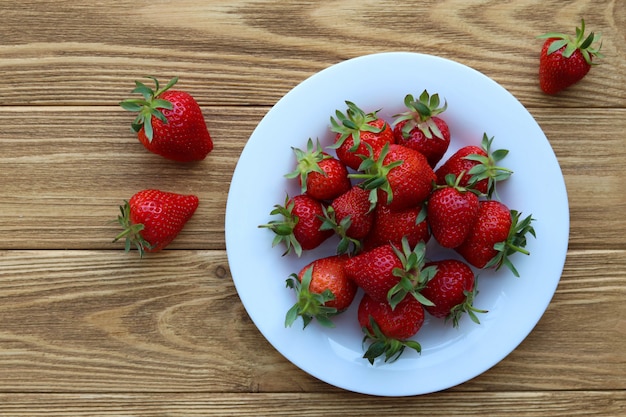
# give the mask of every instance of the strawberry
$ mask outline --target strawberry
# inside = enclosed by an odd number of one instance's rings
[[[310,138],[307,143],[307,151],[296,148],[292,148],[296,156],[297,166],[295,170],[284,176],[291,179],[298,178],[302,192],[317,200],[331,200],[346,192],[351,187],[351,183],[348,177],[348,171],[345,164],[322,150],[318,140],[317,145],[315,148],[313,142]]]
[[[374,223],[369,234],[363,242],[363,249],[368,250],[387,244],[391,244],[397,247],[401,247],[401,241],[403,237],[407,238],[408,244],[412,247],[416,246],[419,242],[428,242],[430,238],[430,231],[426,219],[426,209],[420,206],[409,208],[404,210],[394,211],[390,210],[388,206],[379,203],[374,210]]]
[[[436,269],[436,273],[426,285],[422,291],[422,295],[435,304],[431,306],[425,306],[426,311],[434,317],[441,318],[452,321],[454,327],[458,327],[458,323],[463,314],[467,312],[473,322],[480,323],[475,313],[485,313],[486,311],[477,309],[473,305],[474,298],[477,293],[474,273],[470,267],[465,263],[461,261],[453,259],[446,259],[427,263],[426,266],[434,266]]]
[[[357,170],[361,163],[363,158],[369,156],[368,144],[374,150],[380,149],[387,143],[394,143],[393,131],[390,125],[383,119],[378,116],[376,112],[366,113],[353,103],[349,101],[346,101],[348,108],[345,114],[337,110],[336,115],[337,119],[331,117],[331,131],[336,133],[334,143],[329,148],[334,149],[337,156],[347,167]]]
[[[141,258],[147,252],[157,252],[163,249],[173,241],[196,211],[199,203],[198,197],[194,195],[184,195],[152,189],[148,189],[137,192],[132,198],[119,208],[121,212],[116,221],[125,229],[115,237],[114,242],[125,237],[125,251],[129,251],[132,245],[136,247]]]
[[[569,87],[584,78],[594,64],[593,59],[604,57],[600,52],[601,45],[597,48],[592,45],[601,39],[601,35],[592,33],[585,37],[585,23],[582,19],[580,28],[576,27],[576,34],[575,38],[565,34],[551,32],[537,37],[545,40],[540,53],[539,66],[539,81],[540,87],[544,93],[553,95]]]
[[[394,136],[397,143],[419,151],[426,157],[430,166],[434,168],[448,149],[450,142],[450,132],[447,123],[438,116],[446,110],[447,102],[441,108],[438,94],[429,95],[426,89],[417,100],[410,94],[405,97],[404,103],[408,111],[394,116]]]
[[[458,185],[463,176],[463,172],[460,176],[455,178],[453,174],[450,174],[446,177],[447,185],[437,186],[428,201],[427,210],[428,223],[432,234],[441,246],[447,248],[454,248],[462,244],[467,237],[478,216],[479,208],[479,200],[477,195],[470,189]]]
[[[481,141],[481,146],[468,145],[459,149],[451,156],[435,171],[437,185],[446,185],[446,176],[452,174],[457,177],[464,173],[463,178],[459,181],[459,186],[464,187],[470,187],[475,190],[490,198],[494,195],[497,199],[496,185],[498,182],[508,179],[512,173],[510,169],[498,165],[499,162],[508,155],[508,150],[503,149],[491,151],[493,137],[489,138],[485,133]]]
[[[297,301],[289,310],[286,316],[285,327],[291,326],[298,317],[302,317],[304,328],[315,318],[322,325],[328,327],[335,327],[330,318],[348,308],[356,296],[357,286],[346,277],[344,266],[348,256],[343,256],[333,256],[317,259],[307,265],[297,274],[292,274],[286,281],[287,287],[295,290]]]
[[[203,160],[213,150],[213,142],[198,104],[194,98],[187,92],[169,89],[179,80],[175,76],[165,87],[160,88],[158,80],[153,77],[147,77],[155,81],[155,91],[136,80],[136,88],[131,92],[141,94],[143,99],[130,99],[122,101],[120,105],[126,110],[139,113],[132,125],[132,129],[137,133],[139,141],[150,151],[172,160],[180,162],[187,162]]]
[[[360,301],[357,312],[357,317],[365,335],[363,341],[371,341],[363,357],[373,364],[376,358],[384,356],[385,362],[393,362],[399,358],[407,347],[421,353],[421,347],[419,343],[410,339],[419,331],[425,320],[424,308],[421,303],[412,297],[407,297],[397,305],[394,310],[386,301],[376,300],[366,293]]]
[[[297,256],[301,256],[303,250],[310,250],[319,246],[333,234],[332,230],[321,230],[322,220],[324,213],[324,205],[320,202],[306,195],[297,195],[292,198],[286,197],[284,206],[276,205],[269,215],[279,215],[283,217],[279,220],[272,220],[267,224],[259,225],[260,228],[267,228],[273,231],[276,235],[271,246],[275,246],[281,243],[285,244],[286,250],[282,255],[286,255],[293,250]]]
[[[365,238],[369,233],[374,221],[374,213],[370,210],[369,193],[365,190],[357,186],[352,186],[348,191],[334,199],[324,213],[324,221],[322,225],[322,230],[331,230],[341,238],[337,249],[337,253],[342,254],[348,252],[352,244],[352,252],[357,252],[361,246],[361,240]]]
[[[382,149],[371,157],[364,160],[359,169],[365,173],[349,174],[353,178],[360,178],[365,180],[359,185],[370,191],[370,201],[373,206],[379,202],[388,205],[390,209],[396,211],[418,206],[427,199],[432,189],[436,176],[424,156],[419,152],[398,144],[386,144]]]
[[[504,264],[513,272],[516,277],[520,275],[508,257],[517,251],[527,255],[530,253],[525,248],[527,242],[525,237],[529,233],[535,237],[535,231],[531,224],[533,220],[531,215],[520,221],[520,213],[514,210],[510,210],[505,204],[495,200],[480,201],[480,207],[478,218],[471,229],[467,239],[459,246],[455,250],[464,257],[467,262],[478,268],[489,268],[493,267],[497,270]]]
[[[424,268],[425,258],[425,243],[421,242],[411,249],[406,238],[403,238],[401,250],[389,244],[380,246],[352,257],[346,262],[345,269],[347,276],[374,299],[387,302],[394,308],[409,293],[424,304],[431,304],[418,292],[432,276],[434,272],[432,268]]]

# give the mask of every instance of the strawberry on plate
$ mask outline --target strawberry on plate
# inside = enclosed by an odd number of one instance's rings
[[[436,186],[428,201],[427,210],[427,216],[432,235],[439,243],[442,247],[449,248],[454,248],[462,244],[468,236],[471,228],[477,219],[479,211],[479,199],[474,190],[458,185],[464,174],[462,172],[460,176],[455,178],[453,174],[449,174],[446,178],[447,185]]]
[[[336,255],[318,259],[308,264],[297,274],[292,274],[286,281],[287,287],[294,289],[297,301],[289,310],[286,315],[285,322],[286,327],[291,326],[298,317],[302,317],[304,329],[314,318],[322,325],[328,327],[334,327],[331,317],[342,312],[348,308],[356,296],[357,286],[345,275],[344,266],[347,259],[346,255],[340,256]]]
[[[286,249],[283,256],[293,251],[298,257],[302,255],[302,250],[310,250],[316,248],[333,235],[333,230],[321,230],[324,207],[323,203],[304,194],[300,194],[290,198],[286,196],[284,205],[276,204],[269,215],[279,215],[280,219],[272,220],[268,224],[259,225],[260,228],[267,228],[274,232],[275,236],[273,241],[272,246],[276,246],[282,243],[285,245]]]
[[[351,178],[364,179],[360,186],[370,191],[370,200],[372,207],[379,203],[387,205],[391,210],[402,210],[421,205],[429,196],[436,178],[435,173],[424,156],[419,152],[402,145],[394,144],[387,144],[378,152],[374,152],[372,157],[366,158],[358,169],[363,173],[350,174]]]
[[[137,192],[132,198],[119,208],[121,212],[116,221],[125,229],[115,237],[114,242],[125,238],[125,249],[128,253],[132,246],[136,247],[141,257],[147,252],[157,252],[163,249],[173,241],[196,211],[199,203],[198,197],[194,195],[185,195],[152,189],[148,189]]]
[[[345,114],[337,110],[336,113],[336,119],[331,116],[331,131],[336,134],[334,142],[329,148],[334,149],[337,156],[347,167],[357,170],[361,163],[364,157],[368,157],[370,153],[369,147],[374,150],[379,150],[387,143],[395,143],[392,127],[383,119],[378,116],[376,112],[366,113],[355,104],[349,101],[346,101],[348,108]]]
[[[600,40],[601,35],[592,33],[585,37],[585,23],[583,18],[580,28],[576,27],[576,34],[574,38],[566,34],[551,32],[538,36],[539,39],[545,39],[540,53],[539,68],[539,81],[540,87],[544,93],[553,95],[575,84],[584,78],[594,63],[594,58],[604,58],[600,51],[601,45],[597,48],[593,45]]]
[[[331,200],[346,192],[352,186],[348,175],[348,171],[344,163],[323,151],[318,141],[316,147],[313,143],[312,139],[308,139],[306,151],[297,148],[293,148],[296,158],[297,166],[295,170],[285,175],[285,177],[290,179],[297,178],[301,186],[301,192],[317,200]]]
[[[426,157],[430,166],[434,168],[442,158],[449,146],[451,137],[448,125],[439,115],[447,109],[447,103],[440,107],[440,99],[438,94],[431,95],[426,90],[416,99],[410,94],[405,97],[404,104],[408,110],[395,116],[394,127],[394,136],[397,143],[418,151]]]
[[[480,323],[475,313],[485,313],[486,311],[477,309],[472,305],[477,292],[475,276],[471,268],[464,262],[454,259],[445,259],[427,263],[426,266],[433,266],[437,269],[435,274],[422,290],[422,295],[434,304],[425,307],[426,311],[434,317],[441,318],[452,321],[454,327],[458,327],[459,321],[463,314],[467,313],[473,322]]]
[[[398,248],[402,246],[402,239],[406,238],[410,247],[414,247],[420,242],[428,242],[431,235],[429,227],[426,219],[426,208],[419,206],[410,208],[403,210],[393,211],[387,206],[383,204],[377,204],[374,210],[374,221],[370,232],[363,242],[363,250],[369,250],[387,244],[391,244]]]
[[[424,267],[426,246],[424,242],[420,242],[413,249],[409,246],[406,237],[402,242],[402,248],[397,248],[389,244],[380,246],[352,257],[346,262],[345,269],[347,276],[374,299],[387,302],[393,309],[409,294],[424,304],[431,303],[421,295],[420,291],[431,278],[435,272],[433,267]]]
[[[188,162],[204,160],[213,148],[213,142],[204,119],[201,109],[195,99],[187,92],[171,89],[179,79],[175,76],[165,87],[161,88],[157,79],[153,77],[148,77],[155,82],[155,90],[136,80],[136,86],[132,93],[140,93],[144,98],[123,100],[120,104],[124,109],[133,112],[139,112],[132,125],[132,129],[137,133],[139,140],[149,151],[178,162]]]
[[[398,304],[393,310],[387,301],[376,300],[366,293],[360,301],[357,312],[358,321],[365,335],[363,342],[369,341],[370,343],[363,357],[371,364],[379,357],[384,357],[384,362],[393,362],[399,358],[407,347],[413,349],[419,353],[422,351],[419,342],[409,339],[417,334],[424,322],[425,317],[424,308],[421,303],[412,297],[407,297]]]
[[[337,254],[352,253],[356,253],[361,249],[362,241],[369,233],[374,221],[374,213],[370,210],[369,193],[365,190],[357,186],[352,186],[350,189],[333,200],[325,210],[323,222],[321,229],[333,231],[340,239],[337,249]]]
[[[515,210],[511,210],[504,204],[495,200],[480,201],[480,207],[478,218],[472,227],[466,240],[459,246],[454,249],[465,258],[467,262],[478,268],[493,268],[498,269],[504,265],[510,269],[516,277],[520,275],[508,257],[517,252],[528,255],[530,253],[525,248],[527,241],[526,237],[528,233],[535,237],[535,231],[531,224],[534,219],[530,215],[520,221],[520,213]]]
[[[485,132],[481,141],[481,146],[469,145],[463,147],[458,150],[452,155],[435,171],[437,185],[446,185],[446,176],[452,174],[456,177],[463,175],[459,182],[459,186],[464,187],[469,187],[479,192],[489,198],[493,197],[498,198],[496,188],[497,183],[505,180],[511,176],[512,171],[504,166],[499,165],[499,162],[507,156],[509,151],[505,149],[501,149],[492,151],[492,145],[494,137],[489,138]]]

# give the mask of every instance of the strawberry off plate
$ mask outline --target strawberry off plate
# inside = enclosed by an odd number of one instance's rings
[[[560,168],[549,142],[531,115],[509,92],[483,74],[458,63],[437,57],[413,53],[382,53],[352,59],[327,68],[304,81],[279,100],[258,125],[244,148],[232,179],[226,210],[226,241],[229,264],[238,294],[252,320],[267,340],[286,358],[307,373],[334,386],[360,393],[384,396],[418,395],[446,389],[474,378],[498,363],[517,347],[531,331],[544,313],[557,287],[565,261],[569,231],[569,214],[566,189]],[[362,335],[356,319],[357,300],[349,310],[336,318],[334,329],[323,328],[314,321],[304,331],[300,320],[287,329],[284,325],[285,314],[295,301],[293,291],[285,287],[286,278],[316,258],[333,254],[336,240],[327,241],[323,246],[298,258],[294,255],[282,256],[284,247],[272,247],[273,232],[257,226],[268,222],[273,205],[284,203],[285,194],[298,194],[297,184],[282,177],[294,167],[293,147],[304,148],[308,138],[318,138],[326,147],[334,137],[329,131],[329,119],[337,108],[344,112],[346,100],[352,101],[367,112],[381,109],[379,114],[388,120],[404,109],[403,101],[406,94],[418,95],[425,89],[446,99],[449,107],[442,115],[450,127],[452,139],[446,158],[461,146],[480,143],[483,133],[494,137],[494,149],[509,149],[510,153],[501,163],[514,171],[512,177],[497,188],[501,200],[525,216],[532,213],[537,239],[529,237],[527,248],[531,256],[516,254],[511,257],[521,276],[517,278],[507,269],[480,273],[476,306],[489,312],[480,316],[480,326],[463,317],[457,329],[429,316],[415,338],[423,346],[421,355],[409,349],[394,363],[377,362],[373,365],[363,358]],[[430,258],[454,257],[454,253],[441,251],[430,242]]]

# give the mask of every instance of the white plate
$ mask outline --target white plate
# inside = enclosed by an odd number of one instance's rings
[[[519,345],[540,319],[555,292],[565,261],[569,231],[569,211],[564,180],[554,152],[539,126],[525,108],[507,91],[488,77],[462,64],[429,55],[396,52],[370,55],[345,61],[317,73],[297,86],[276,103],[255,129],[243,151],[233,176],[227,203],[225,229],[228,258],[233,279],[242,302],[251,318],[262,334],[284,357],[309,374],[337,387],[361,393],[384,396],[402,396],[424,394],[449,388],[479,375],[499,362]],[[524,215],[533,214],[537,239],[528,238],[529,257],[517,253],[512,259],[522,277],[516,278],[507,270],[481,274],[476,306],[490,311],[480,316],[481,324],[477,326],[466,317],[456,329],[430,317],[415,338],[422,344],[422,354],[407,350],[395,363],[377,363],[373,366],[363,358],[362,333],[356,321],[356,305],[335,320],[336,329],[324,329],[314,322],[304,330],[299,320],[290,328],[284,328],[285,313],[294,303],[294,293],[285,287],[285,279],[316,257],[332,254],[336,241],[331,241],[301,258],[294,256],[281,257],[284,247],[271,247],[273,232],[256,227],[271,220],[269,213],[275,204],[284,202],[285,194],[294,195],[298,192],[295,182],[286,180],[283,175],[294,168],[293,146],[304,148],[308,138],[318,138],[328,146],[334,137],[329,132],[329,119],[337,108],[345,112],[345,100],[351,100],[367,112],[381,109],[380,115],[387,118],[403,110],[403,98],[409,93],[417,96],[425,89],[448,100],[448,108],[442,116],[450,126],[452,142],[447,155],[468,144],[479,144],[484,132],[495,137],[494,148],[511,150],[502,164],[514,170],[513,176],[498,188],[501,200]],[[449,254],[435,251],[433,257],[443,257]]]

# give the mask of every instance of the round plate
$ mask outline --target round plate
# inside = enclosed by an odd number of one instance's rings
[[[518,346],[540,319],[555,292],[565,261],[569,231],[569,211],[564,180],[554,152],[539,126],[525,108],[505,89],[484,75],[464,65],[434,56],[400,52],[369,55],[345,61],[319,72],[298,85],[276,103],[259,124],[243,150],[233,176],[227,203],[225,228],[228,259],[236,289],[249,315],[262,334],[284,357],[309,374],[337,387],[361,393],[384,396],[407,396],[439,391],[467,381],[494,366]],[[493,149],[509,149],[510,153],[501,163],[514,171],[512,177],[499,185],[498,192],[502,201],[526,216],[532,213],[537,238],[528,237],[529,256],[516,254],[511,257],[521,276],[517,278],[506,268],[481,273],[475,306],[489,311],[480,315],[480,326],[464,317],[457,329],[430,316],[415,338],[423,346],[421,355],[409,348],[396,362],[371,364],[363,358],[362,333],[356,319],[356,304],[335,319],[336,328],[323,328],[313,321],[304,331],[300,319],[289,329],[284,326],[285,314],[295,301],[294,292],[285,286],[285,280],[315,258],[333,254],[337,242],[333,240],[299,258],[294,255],[282,256],[285,247],[272,247],[273,231],[257,227],[273,219],[269,214],[275,204],[284,204],[286,193],[291,196],[298,193],[297,183],[283,178],[295,165],[292,147],[304,149],[308,138],[319,139],[324,146],[331,145],[334,135],[329,132],[329,121],[337,109],[345,112],[347,99],[368,112],[380,109],[379,115],[391,122],[393,115],[404,110],[403,100],[406,94],[420,95],[424,88],[446,100],[449,108],[441,115],[449,125],[452,137],[450,148],[444,159],[461,146],[480,143],[483,133],[494,137]],[[455,257],[454,253],[441,251],[430,244],[430,258]]]

